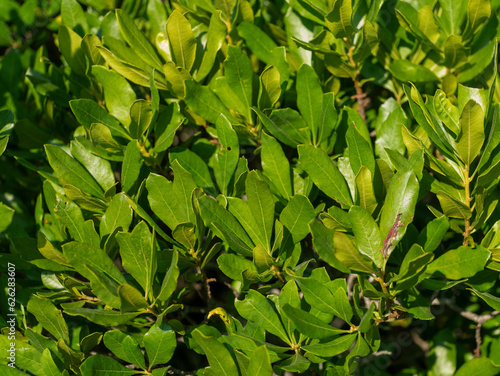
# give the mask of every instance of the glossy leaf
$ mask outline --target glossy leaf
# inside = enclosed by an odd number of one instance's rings
[[[27,307],[28,311],[34,315],[40,324],[57,339],[61,338],[66,341],[69,341],[69,334],[67,325],[62,315],[61,311],[57,309],[55,305],[50,300],[34,295],[29,301]]]
[[[290,200],[286,207],[283,210],[280,215],[280,222],[289,230],[289,234],[292,238],[294,243],[301,241],[309,232],[308,224],[317,216],[312,205],[306,196],[300,195],[294,195]],[[288,239],[283,239],[283,243],[286,243]]]
[[[274,199],[267,183],[260,179],[255,171],[253,171],[248,174],[246,181],[246,189],[248,204],[251,213],[255,220],[256,225],[261,237],[264,239],[264,243],[268,251],[270,251],[270,244],[274,221]]]
[[[173,61],[179,66],[189,71],[192,69],[196,55],[196,46],[197,48],[196,40],[192,31],[191,26],[187,20],[180,11],[174,10],[169,17],[166,24],[166,31],[169,39]]]
[[[322,98],[323,92],[318,78],[313,68],[312,69],[309,65],[303,64],[299,69],[297,73],[297,90],[299,94],[297,98],[297,105],[306,123],[310,127],[312,135],[316,135],[320,126],[321,113],[322,109]]]
[[[228,195],[228,189],[231,178],[232,178],[238,164],[239,154],[239,143],[237,134],[228,120],[223,114],[217,120],[216,124],[217,134],[220,145],[215,154],[216,167],[214,172],[218,186],[224,195]]]
[[[265,346],[261,346],[254,350],[250,358],[250,361],[247,370],[247,376],[273,376],[273,370],[271,366],[269,354],[268,350]]]
[[[106,347],[110,350],[119,358],[126,361],[137,365],[145,369],[145,362],[144,357],[139,347],[139,344],[135,338],[119,330],[113,330],[105,333],[103,337],[103,341]]]
[[[281,307],[285,314],[292,322],[299,332],[310,338],[324,339],[333,337],[345,332],[342,330],[331,326],[311,314],[287,304]]]
[[[205,353],[208,359],[208,361],[214,373],[218,375],[223,375],[227,376],[238,375],[238,371],[233,359],[227,348],[214,337],[204,335],[199,329],[195,329],[192,333],[194,339],[201,347]]]
[[[380,235],[380,231],[375,221],[367,210],[358,206],[353,206],[349,211],[349,219],[353,226],[353,230],[356,240],[356,244],[360,252],[370,258],[376,265],[381,266],[383,262],[382,247],[383,243]]]
[[[483,110],[479,104],[470,99],[464,107],[460,118],[461,132],[457,141],[457,150],[466,165],[470,166],[479,153],[483,144],[485,139],[483,122],[484,120],[484,114]]]
[[[264,328],[271,333],[279,337],[286,342],[289,342],[285,329],[283,325],[268,299],[256,291],[254,290],[250,290],[245,299],[236,301],[235,306],[239,314],[243,317],[254,322]]]
[[[174,229],[179,223],[194,222],[194,214],[192,210],[191,195],[196,186],[191,174],[184,170],[176,160],[172,164],[172,168],[174,172],[174,182],[171,182],[162,176],[151,173],[146,182],[146,187],[148,191],[148,199],[152,208],[155,213],[169,228]]]
[[[159,364],[166,364],[172,357],[177,344],[176,335],[172,328],[165,322],[163,322],[160,318],[148,331],[144,336],[144,344],[149,362],[149,369]]]
[[[120,232],[115,236],[120,246],[120,252],[124,268],[134,277],[144,290],[146,297],[150,296],[154,277],[156,272],[157,264],[156,246],[154,238],[145,222],[140,222],[131,233]]]
[[[325,152],[312,146],[301,145],[298,149],[299,153],[299,159],[303,168],[308,174],[316,185],[328,196],[333,198],[343,205],[349,206],[352,205],[352,200],[349,193],[349,190],[344,178],[338,169],[333,163]]]
[[[123,376],[136,374],[136,371],[127,368],[115,360],[113,358],[98,354],[96,354],[86,359],[82,364],[80,369],[82,373],[82,376],[88,376],[100,374],[104,375],[107,374],[118,374]]]
[[[129,108],[136,99],[136,95],[129,83],[120,74],[97,65],[92,67],[92,75],[102,84],[104,91],[104,97],[106,102],[106,106],[110,113],[112,115],[127,125],[130,121]]]
[[[123,37],[139,56],[143,61],[159,70],[162,68],[162,62],[147,39],[138,29],[135,25],[134,22],[125,11],[119,9],[115,11],[119,27]],[[151,72],[147,72],[148,76]]]
[[[473,251],[470,247],[461,246],[447,252],[428,265],[427,269],[427,273],[443,276],[449,279],[460,279],[474,276],[477,272],[482,271],[491,254],[489,251],[479,245]]]

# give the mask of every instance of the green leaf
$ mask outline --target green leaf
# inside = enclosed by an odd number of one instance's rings
[[[471,217],[472,215],[471,209],[463,203],[450,196],[446,193],[440,190],[436,195],[441,205],[443,212],[447,217],[454,218],[460,218],[467,219]]]
[[[375,195],[373,187],[372,176],[370,171],[366,166],[362,166],[356,176],[355,180],[357,196],[357,200],[360,206],[367,210],[371,214],[374,212],[378,205]]]
[[[457,107],[456,107],[446,98],[446,94],[441,90],[438,90],[434,96],[433,100],[434,108],[437,114],[440,119],[451,132],[456,136],[458,136],[461,128],[459,118],[460,118],[460,114]]]
[[[156,365],[167,363],[172,357],[177,344],[175,332],[172,329],[166,322],[163,322],[161,317],[149,330],[144,336],[144,343],[149,362],[149,370]]]
[[[8,206],[7,206],[2,203],[0,203],[0,233],[2,233],[9,227],[12,222],[13,217],[15,212],[16,211]]]
[[[117,292],[120,299],[120,311],[125,312],[133,312],[148,308],[149,304],[144,297],[141,292],[131,285],[126,284],[118,287]]]
[[[34,315],[37,321],[50,333],[57,339],[62,339],[67,342],[69,342],[69,334],[67,325],[60,310],[48,299],[33,295],[29,301],[27,306],[27,310]]]
[[[500,307],[500,298],[497,297],[490,294],[486,292],[481,292],[473,288],[469,289],[477,296],[482,299],[492,308],[498,311]]]
[[[175,160],[185,169],[191,174],[198,187],[204,188],[203,190],[213,195],[216,195],[216,191],[208,166],[199,155],[188,149],[172,148],[169,152],[170,164]]]
[[[383,240],[387,238],[389,232],[393,226],[399,213],[402,213],[400,220],[403,224],[397,231],[396,235],[392,241],[394,247],[406,233],[407,226],[412,222],[419,191],[419,184],[414,171],[410,170],[401,175],[395,175],[391,181],[391,184],[387,193],[384,205],[381,212],[380,228],[380,232]]]
[[[453,0],[440,0],[439,3],[443,11],[440,17],[444,28],[448,34],[452,34],[456,35],[460,34],[461,30],[461,26],[465,17],[466,13],[466,2],[457,2]]]
[[[270,252],[270,244],[274,221],[274,213],[275,205],[273,197],[268,185],[266,182],[260,179],[256,171],[251,171],[248,175],[246,181],[246,191],[248,203],[248,206],[257,226],[257,229],[263,239],[264,245],[267,251]]]
[[[132,233],[119,232],[115,237],[120,246],[120,252],[124,268],[132,275],[143,288],[145,293],[145,297],[149,297],[151,292],[153,281],[156,271],[157,263],[156,246],[154,237],[151,233],[146,223],[142,221],[133,229]]]
[[[85,318],[94,323],[104,326],[109,327],[122,325],[130,321],[140,314],[142,312],[132,312],[124,313],[117,311],[100,309],[86,308],[65,308],[63,313],[73,316],[81,316]]]
[[[333,9],[327,14],[325,18],[328,29],[331,31],[336,38],[346,38],[350,39],[355,30],[352,24],[352,5],[351,0],[337,0],[334,4]]]
[[[313,136],[313,143],[316,144],[316,136],[320,127],[320,120],[321,122],[323,92],[317,75],[313,68],[306,64],[302,64],[297,73],[297,81],[296,83],[298,96],[297,97],[297,106],[306,123],[310,129]]]
[[[434,44],[437,42],[440,36],[440,30],[435,22],[434,17],[433,10],[430,5],[426,5],[422,8],[418,10],[418,28],[428,40]]]
[[[259,347],[252,352],[247,370],[247,376],[273,376],[273,370],[271,364],[269,353],[265,345]]]
[[[136,99],[136,95],[128,82],[119,74],[114,71],[108,70],[102,66],[92,66],[92,75],[102,84],[104,91],[104,96],[107,108],[111,114],[125,124],[130,122],[129,108]]]
[[[309,278],[295,277],[294,280],[296,281],[304,295],[305,300],[313,307],[323,312],[340,316],[337,307],[336,308],[337,303],[332,292],[322,283],[315,279]]]
[[[413,63],[407,60],[393,60],[389,66],[389,70],[394,76],[394,77],[403,82],[407,82],[422,83],[438,81],[439,80],[435,73],[430,70],[427,67]]]
[[[61,374],[59,369],[55,363],[52,357],[50,349],[47,348],[43,350],[42,357],[41,359],[43,372],[48,376],[52,375],[53,376],[59,375]]]
[[[228,187],[238,164],[239,154],[239,145],[237,133],[236,133],[228,119],[221,114],[216,123],[217,135],[220,145],[215,154],[215,160],[216,162],[214,172],[218,185],[223,195],[228,195]]]
[[[316,217],[316,213],[308,198],[299,194],[295,194],[290,200],[287,205],[282,211],[279,218],[280,222],[287,228],[289,232],[283,240],[281,244],[286,244],[289,236],[292,236],[293,243],[297,243],[306,237],[309,232],[308,224]]]
[[[67,26],[61,25],[58,31],[58,36],[59,48],[62,55],[74,73],[80,76],[84,76],[86,72],[87,60],[82,48],[81,49],[82,39],[79,35],[69,28]]]
[[[207,42],[204,55],[199,69],[196,75],[196,79],[199,81],[203,80],[210,72],[213,67],[217,53],[222,46],[225,40],[227,32],[227,27],[222,17],[222,12],[218,10],[211,15],[207,36]]]
[[[76,0],[63,0],[61,3],[61,16],[63,25],[71,29],[83,37],[88,31],[88,26],[86,18],[83,9],[80,5]]]
[[[142,99],[140,99],[135,101],[132,105],[130,109],[130,114],[131,122],[129,128],[130,133],[133,139],[140,139],[150,126],[153,119],[153,112],[150,103]]]
[[[138,185],[138,180],[143,162],[138,144],[136,140],[131,140],[128,144],[125,150],[121,173],[121,183],[122,189],[126,194],[130,194],[133,192],[133,188]]]
[[[191,223],[180,223],[172,232],[173,238],[183,245],[189,250],[194,251],[196,243],[195,226]]]
[[[470,166],[479,153],[484,142],[485,138],[483,121],[484,123],[484,113],[482,107],[472,99],[466,103],[460,118],[461,132],[458,138],[456,147],[459,154],[467,166]]]
[[[420,233],[416,242],[421,245],[426,252],[432,252],[438,248],[447,232],[449,228],[449,220],[444,216],[435,219],[428,223]]]
[[[179,104],[174,102],[169,105],[166,110],[161,113],[156,124],[155,131],[155,135],[157,138],[155,143],[154,152],[159,153],[166,150],[171,146],[174,140],[175,133],[180,126],[184,122],[185,118],[181,113]],[[183,167],[187,169],[184,165]]]
[[[105,333],[103,337],[103,341],[106,347],[110,350],[119,358],[127,362],[132,363],[142,368],[145,368],[145,360],[143,355],[139,347],[139,344],[135,338],[119,330],[112,330]]]
[[[292,135],[275,122],[268,117],[257,108],[252,106],[253,111],[258,115],[260,120],[266,129],[268,131],[281,142],[289,146],[296,147],[298,143],[292,136]]]
[[[279,143],[275,138],[268,136],[265,132],[261,132],[261,160],[263,172],[272,182],[282,197],[288,200],[292,195],[292,187],[290,165]]]
[[[55,248],[53,244],[49,241],[44,234],[40,231],[37,236],[37,247],[39,251],[44,257],[48,259],[56,262],[62,265],[71,267],[71,266],[60,251]]]
[[[172,230],[179,224],[189,222],[194,223],[195,217],[192,207],[191,195],[196,186],[191,174],[184,169],[176,160],[172,164],[172,168],[174,172],[174,183],[168,181],[165,177],[155,174],[150,174],[146,181],[146,187],[148,191],[148,199],[152,209],[157,216]]]
[[[98,49],[102,56],[110,66],[112,68],[117,72],[127,79],[134,83],[145,87],[149,87],[149,74],[142,69],[130,63],[123,61],[119,59],[112,53],[108,49],[99,46]],[[160,86],[158,82],[157,84],[158,88],[165,90],[167,89],[166,84],[162,82]]]
[[[466,38],[475,33],[478,28],[490,17],[491,13],[491,5],[490,1],[484,0],[469,0],[467,8],[467,24],[465,29],[464,34]]]
[[[300,353],[296,353],[296,354],[289,358],[283,361],[276,366],[276,368],[282,371],[301,374],[308,370],[310,366],[311,362],[304,358]]]
[[[105,192],[115,185],[115,180],[113,171],[110,163],[106,160],[94,154],[76,139],[76,140],[71,141],[70,146],[71,153],[74,158],[81,163],[98,183]]]
[[[247,256],[253,255],[253,244],[246,232],[244,230],[232,214],[231,214],[214,200],[205,195],[197,199],[200,207],[200,213],[205,225],[220,233],[223,238],[233,250]]]
[[[427,269],[427,273],[435,275],[443,276],[449,279],[458,279],[472,277],[478,272],[484,269],[486,262],[490,259],[491,254],[488,250],[479,245],[474,249],[465,246],[461,246],[455,249],[448,251],[428,265]]]
[[[429,367],[432,371],[432,375],[453,376],[456,370],[457,356],[457,345],[455,337],[451,329],[446,328],[437,332],[432,339],[432,344],[430,348],[428,360],[429,360]]]
[[[316,251],[322,260],[326,262],[331,266],[340,271],[348,273],[349,271],[337,258],[335,254],[333,238],[335,233],[335,230],[325,227],[321,222],[317,221],[310,221],[309,226],[312,236],[313,246]]]
[[[247,22],[242,22],[238,24],[237,29],[239,36],[245,40],[245,43],[257,58],[267,64],[272,64],[272,53],[273,49],[277,47],[276,43],[259,27],[257,25]]]
[[[198,328],[192,331],[192,336],[196,342],[200,345],[206,355],[212,371],[215,375],[235,376],[239,374],[235,363],[228,349],[214,337],[204,335]]]
[[[235,307],[239,314],[246,319],[252,321],[266,330],[282,339],[282,340],[289,343],[288,337],[282,323],[273,307],[268,299],[255,290],[250,290],[244,300],[235,300]]]
[[[71,201],[66,198],[56,195],[56,204],[53,209],[55,213],[55,217],[62,222],[64,226],[68,228],[70,234],[73,239],[82,242],[89,241],[85,237],[84,223],[84,219],[81,211],[79,207]]]
[[[415,243],[410,249],[403,260],[399,273],[391,279],[391,282],[398,282],[396,290],[401,291],[409,289],[418,283],[418,278],[425,270],[426,265],[430,263],[434,258],[434,254],[430,253],[424,253],[423,249]]]
[[[255,264],[252,262],[238,255],[234,254],[222,253],[217,259],[217,263],[221,271],[230,278],[237,281],[244,282],[242,272],[248,269],[256,272]]]
[[[305,145],[298,146],[299,158],[301,165],[311,178],[315,184],[321,190],[328,196],[331,197],[343,205],[348,206],[352,205],[352,200],[349,193],[349,189],[343,176],[338,169],[333,163],[325,152],[313,146]]]
[[[260,83],[258,99],[258,108],[262,110],[269,109],[273,108],[273,107],[279,99],[281,95],[281,83],[279,70],[273,66],[267,66],[262,73],[259,79]]]
[[[92,124],[97,123],[105,125],[110,131],[113,136],[129,140],[130,137],[125,129],[120,125],[116,119],[94,101],[87,99],[78,99],[70,101],[70,106],[79,123],[83,125],[88,130],[90,130]]]
[[[227,107],[233,109],[251,121],[251,112],[253,91],[252,88],[254,76],[250,60],[241,49],[231,45],[228,45],[227,57],[224,63],[224,69],[225,75],[216,79],[213,84],[213,88],[218,97],[222,100]]]
[[[285,314],[292,322],[300,333],[310,338],[324,339],[334,337],[341,333],[345,333],[345,331],[334,327],[327,324],[317,317],[298,308],[293,307],[288,304],[286,304],[281,308]]]
[[[470,375],[479,376],[494,376],[499,374],[500,368],[494,363],[492,359],[482,357],[478,358],[472,358],[463,364],[458,370],[455,374],[455,376],[472,376]]]
[[[155,69],[162,70],[162,63],[158,56],[144,34],[139,31],[134,22],[124,10],[118,9],[116,11],[116,15],[119,27],[123,37],[127,43],[131,46],[137,54],[145,63],[154,67]],[[151,72],[147,72],[148,76]]]
[[[137,370],[132,370],[122,365],[115,360],[113,358],[98,354],[91,356],[84,361],[81,366],[80,369],[82,376],[100,376],[115,375],[120,376],[133,375],[137,374]]]
[[[237,122],[223,103],[214,92],[213,92],[206,86],[201,85],[192,80],[187,80],[185,83],[185,100],[190,109],[210,123],[215,124],[222,113],[231,122],[237,123]]]
[[[347,268],[351,270],[354,270],[366,273],[372,273],[377,270],[377,269],[372,266],[373,264],[370,259],[360,253],[353,243],[349,237],[343,233],[339,232],[334,232],[334,249],[336,258]]]
[[[178,253],[175,249],[172,252],[172,259],[168,270],[164,278],[159,292],[156,299],[158,299],[161,301],[166,301],[175,291],[177,287],[178,278],[180,273],[178,265],[177,266],[178,260]]]
[[[84,167],[67,153],[58,146],[48,144],[44,146],[50,164],[59,178],[79,188],[88,193],[100,198],[104,199],[103,189]]]
[[[120,302],[116,292],[119,285],[126,284],[125,279],[114,263],[102,249],[84,243],[74,242],[63,244],[63,254],[76,271],[89,280],[94,294],[110,306],[116,308],[120,307]],[[81,257],[85,254],[85,258]]]
[[[349,212],[349,219],[352,224],[352,229],[355,236],[357,246],[359,251],[370,258],[377,266],[381,267],[383,263],[382,246],[383,246],[378,225],[367,210],[358,206],[352,206]]]
[[[108,207],[106,211],[102,217],[99,230],[101,237],[112,234],[119,226],[122,230],[122,231],[127,232],[132,221],[132,214],[133,212],[124,194],[116,194],[113,198]]]
[[[227,197],[228,205],[228,211],[236,218],[239,223],[250,237],[254,244],[259,244],[267,249],[266,240],[261,234],[254,218],[254,215],[251,211],[248,202],[242,199],[231,197]]]
[[[391,166],[392,162],[386,152],[386,148],[397,151],[404,155],[406,147],[405,149],[404,139],[402,134],[403,126],[407,124],[408,121],[405,113],[399,104],[392,97],[381,106],[378,116],[375,121],[375,128],[377,135],[375,142],[375,152]]]
[[[333,357],[342,353],[350,348],[356,339],[357,335],[356,333],[339,336],[330,341],[326,342],[318,343],[311,345],[302,346],[301,348],[309,353],[322,357]]]
[[[173,62],[178,66],[184,68],[188,73],[191,69],[195,61],[197,44],[190,24],[184,16],[178,10],[174,10],[169,17],[166,24],[166,31],[168,36]]]
[[[461,66],[467,62],[468,58],[468,51],[462,43],[462,37],[454,35],[450,35],[446,40],[444,46],[444,52],[445,58],[444,65],[449,68],[457,68]]]

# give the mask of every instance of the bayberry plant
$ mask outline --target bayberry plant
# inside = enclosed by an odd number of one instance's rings
[[[2,0],[0,7],[0,161],[1,373],[10,376],[200,375],[253,376],[292,375],[500,375],[500,207],[500,88],[497,63],[500,2],[491,0],[223,0],[99,0],[26,1]]]

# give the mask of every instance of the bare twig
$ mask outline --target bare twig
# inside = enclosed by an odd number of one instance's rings
[[[483,315],[479,315],[475,313],[466,311],[457,306],[453,301],[449,300],[442,301],[447,305],[453,310],[458,313],[463,317],[476,323],[475,331],[475,335],[476,347],[474,350],[474,357],[481,357],[481,346],[482,342],[481,333],[481,328],[485,322],[491,319],[500,314],[500,312],[495,310],[489,314]]]
[[[353,293],[353,289],[354,285],[357,280],[357,275],[353,273],[351,274],[349,274],[347,278],[347,289],[348,299],[351,300]]]
[[[417,346],[421,348],[423,352],[427,355],[429,351],[430,347],[429,343],[423,339],[421,337],[417,331],[413,329],[413,330],[410,331],[410,336],[411,334],[412,339]]]

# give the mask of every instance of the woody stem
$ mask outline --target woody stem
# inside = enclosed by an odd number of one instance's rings
[[[465,205],[470,208],[471,207],[470,202],[471,204],[470,189],[470,182],[471,180],[469,176],[469,165],[466,165],[463,171],[464,171],[464,175],[465,185],[464,184],[465,192]],[[464,246],[468,246],[470,242],[470,231],[471,233],[470,219],[466,218],[465,221],[465,227],[463,235],[464,236],[463,245]]]

